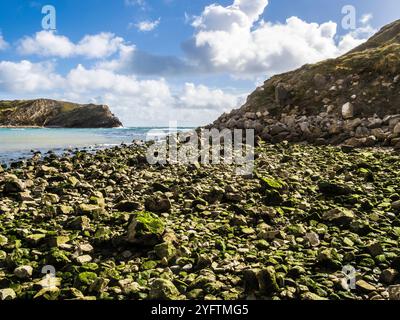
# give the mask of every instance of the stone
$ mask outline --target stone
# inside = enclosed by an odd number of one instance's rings
[[[375,242],[367,246],[367,249],[372,256],[375,257],[384,253],[383,249],[381,244],[377,242]]]
[[[400,200],[396,201],[391,204],[392,209],[398,211],[400,211]]]
[[[0,235],[0,247],[2,247],[8,244],[8,238],[6,236]]]
[[[361,292],[366,293],[370,293],[376,290],[376,287],[372,285],[364,280],[360,280],[356,281],[356,288]]]
[[[101,293],[105,291],[110,281],[109,279],[99,277],[90,285],[89,290],[89,292]]]
[[[356,137],[359,138],[368,137],[370,134],[371,133],[369,129],[363,126],[358,126],[360,127],[357,127],[355,134]]]
[[[394,269],[389,268],[384,270],[383,270],[381,274],[380,279],[381,281],[387,284],[391,284],[394,282],[398,275],[398,271],[397,271]]]
[[[390,300],[396,300],[396,301],[400,300],[400,285],[393,285],[388,287],[389,299]]]
[[[388,137],[388,133],[387,133],[381,128],[375,128],[371,130],[371,134],[377,138],[379,140],[384,140]]]
[[[0,301],[9,300],[13,300],[17,298],[16,294],[14,290],[10,288],[5,288],[7,289],[0,289]]]
[[[351,193],[351,189],[345,186],[338,183],[326,181],[320,181],[318,184],[318,188],[320,192],[328,196],[333,196],[346,195]]]
[[[77,217],[72,220],[69,224],[69,227],[74,230],[86,230],[90,228],[90,219],[86,216],[80,216],[82,217]]]
[[[400,122],[396,124],[393,130],[393,133],[396,134],[400,134]]]
[[[103,207],[98,205],[92,204],[80,204],[78,208],[79,214],[94,218],[95,218],[99,217],[105,214],[106,212]]]
[[[128,242],[137,243],[142,243],[145,245],[155,245],[160,241],[165,229],[164,222],[153,213],[149,212],[139,212],[132,217],[130,222],[128,226],[127,238]]]
[[[85,244],[81,244],[77,246],[77,251],[81,253],[89,253],[93,252],[94,249],[92,245],[88,243],[83,243]]]
[[[73,187],[76,187],[80,182],[76,177],[72,176],[67,179],[67,180],[69,184]]]
[[[19,266],[21,267],[17,267],[14,271],[14,275],[19,278],[22,279],[27,279],[31,278],[31,277],[33,273],[33,268],[30,266]]]
[[[73,207],[65,205],[60,205],[58,208],[59,213],[62,214],[67,215],[71,214],[74,210]]]
[[[305,235],[305,237],[308,241],[312,247],[316,247],[320,245],[320,241],[319,236],[318,234],[314,232],[310,232]]]
[[[274,268],[275,267],[269,266],[268,267],[262,270],[257,274],[257,278],[259,283],[260,291],[266,294],[272,294],[278,291],[279,289],[276,278],[276,272]]]
[[[24,191],[26,187],[24,183],[16,176],[12,174],[9,174],[5,176],[4,185],[4,193],[7,194],[15,194]]]
[[[322,217],[322,220],[326,221],[331,222],[338,225],[344,225],[346,226],[350,224],[355,218],[354,212],[350,210],[345,208],[334,208],[324,213]]]
[[[168,197],[163,194],[164,193],[157,192],[152,196],[146,199],[145,204],[145,209],[151,212],[158,213],[169,212],[171,208],[171,203]]]
[[[301,295],[302,300],[306,300],[319,301],[324,301],[329,299],[320,296],[314,293],[310,292],[306,292]]]
[[[354,107],[352,103],[348,102],[342,106],[342,115],[344,119],[350,119],[354,117]]]
[[[70,237],[68,236],[55,236],[50,239],[49,242],[50,247],[60,247],[65,244],[69,242],[70,241]]]
[[[333,268],[335,269],[339,268],[341,264],[340,265],[339,257],[337,253],[336,249],[330,248],[323,248],[318,251],[317,258],[317,260],[320,264],[325,266],[329,268]]]
[[[34,234],[26,237],[27,242],[28,242],[32,245],[37,245],[43,241],[46,237],[46,234]]]
[[[172,244],[168,242],[165,242],[155,246],[154,248],[155,254],[156,252],[157,257],[161,259],[166,258],[168,261],[175,257],[176,253],[176,249]]]
[[[76,262],[82,265],[89,263],[92,261],[92,257],[89,255],[82,255],[84,256],[80,256],[76,258]]]
[[[245,291],[248,292],[258,291],[259,289],[258,273],[261,271],[258,269],[249,269],[243,271],[243,276],[245,287]]]
[[[156,279],[151,283],[150,288],[149,298],[152,300],[179,300],[181,299],[181,295],[177,288],[176,287],[170,280],[164,279],[158,278],[160,279]]]

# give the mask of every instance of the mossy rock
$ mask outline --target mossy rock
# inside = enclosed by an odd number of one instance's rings
[[[128,231],[127,238],[128,242],[134,243],[138,243],[149,246],[154,245],[160,242],[161,238],[165,231],[165,226],[163,221],[153,213],[144,211],[136,213],[131,219],[131,221],[128,226]]]

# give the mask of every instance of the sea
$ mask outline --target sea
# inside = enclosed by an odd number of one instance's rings
[[[93,151],[105,148],[109,148],[123,144],[130,144],[135,140],[140,140],[145,141],[161,139],[171,133],[170,128],[148,127],[132,127],[130,128],[121,128],[83,129],[45,128],[0,128],[0,164],[5,165],[32,157],[34,153],[39,151],[42,153],[53,152],[60,155],[68,151],[83,150]],[[193,128],[178,128],[177,131],[188,131]]]

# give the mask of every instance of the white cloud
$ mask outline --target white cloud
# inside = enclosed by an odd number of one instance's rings
[[[230,94],[226,93],[219,89],[211,89],[206,86],[202,85],[196,85],[192,83],[186,83],[184,87],[183,91],[177,98],[177,106],[179,107],[191,109],[198,109],[203,110],[207,109],[212,110],[217,110],[221,112],[227,111],[243,102],[243,97],[237,96]]]
[[[6,50],[4,49],[8,48],[9,44],[5,41],[4,37],[0,34],[0,50]]]
[[[157,28],[160,23],[161,19],[160,18],[158,19],[153,21],[147,20],[142,21],[136,24],[135,23],[135,27],[140,31],[143,32],[147,32],[152,31]]]
[[[336,57],[364,41],[373,33],[373,29],[365,25],[360,29],[356,30],[345,36],[337,42],[337,24],[331,21],[320,24],[306,22],[297,17],[288,18],[285,23],[276,23],[266,22],[260,18],[268,4],[268,0],[234,0],[233,4],[225,7],[215,4],[205,7],[201,15],[195,18],[192,24],[195,29],[193,40],[185,46],[187,53],[194,59],[207,66],[208,70],[233,73],[234,75],[242,77],[247,75],[264,73],[270,75],[292,69],[307,63],[312,63],[328,58]],[[362,19],[367,23],[370,19]]]
[[[360,22],[365,25],[366,24],[370,22],[373,18],[373,15],[370,13],[366,14],[365,14],[361,17]]]
[[[101,33],[94,35],[85,35],[76,45],[65,36],[59,35],[52,31],[40,31],[32,37],[26,37],[21,40],[17,48],[19,53],[25,55],[37,55],[47,57],[59,57],[64,58],[76,56],[82,56],[88,58],[106,58],[119,51],[124,42],[123,38],[117,37],[111,33]]]
[[[63,78],[54,72],[54,64],[46,62],[40,63],[34,63],[24,60],[20,62],[0,61],[0,89],[2,92],[19,94],[29,93],[44,92],[58,88],[64,84]]]

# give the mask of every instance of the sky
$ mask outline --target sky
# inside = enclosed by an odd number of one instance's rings
[[[170,121],[177,121],[179,126],[198,126],[213,122],[219,115],[243,104],[248,94],[272,75],[297,68],[305,64],[339,56],[365,41],[384,25],[400,18],[400,1],[396,0],[204,0],[34,0],[0,1],[0,100],[48,98],[84,103],[107,104],[126,126],[167,126]]]

